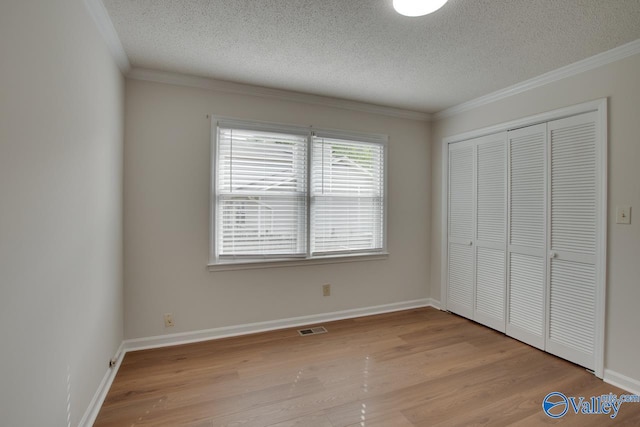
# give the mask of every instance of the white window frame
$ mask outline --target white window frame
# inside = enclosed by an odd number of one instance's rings
[[[210,208],[209,260],[208,265],[209,271],[219,271],[320,264],[343,263],[347,262],[380,260],[388,258],[387,242],[388,238],[388,184],[388,135],[363,133],[330,129],[320,129],[309,126],[300,126],[211,115]],[[220,122],[226,127],[235,127],[251,130],[284,133],[307,134],[307,146],[307,224],[306,229],[307,251],[304,256],[280,258],[252,257],[239,257],[235,259],[222,259],[218,256],[216,228],[217,200],[218,128]],[[378,250],[353,251],[337,253],[311,254],[311,188],[313,145],[313,137],[316,135],[359,142],[379,144],[383,149],[383,205],[382,248]]]

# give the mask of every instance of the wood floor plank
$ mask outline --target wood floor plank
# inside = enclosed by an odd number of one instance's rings
[[[296,328],[158,349],[127,353],[96,422],[95,426],[172,426],[211,427],[215,426],[272,427],[374,427],[542,425],[552,424],[595,426],[610,420],[603,416],[569,414],[555,421],[542,412],[541,401],[548,392],[559,391],[569,396],[588,396],[624,392],[603,382],[580,367],[545,353],[463,318],[430,308],[325,323],[329,333],[304,337],[297,335]],[[625,403],[615,421],[615,425],[640,425],[640,403]]]
[[[352,424],[346,427],[364,427],[362,426],[371,427],[415,427],[415,425],[408,420],[402,413],[398,412],[394,412],[377,417],[368,417],[365,411],[360,422]]]
[[[304,416],[270,425],[267,427],[334,427],[329,420],[322,412],[314,414]]]

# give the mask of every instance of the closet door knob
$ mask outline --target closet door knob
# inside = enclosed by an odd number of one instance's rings
[[[550,251],[549,254],[549,258],[555,258],[557,257],[557,253],[554,251]]]

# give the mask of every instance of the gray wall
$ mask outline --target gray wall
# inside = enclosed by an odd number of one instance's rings
[[[124,102],[124,79],[115,65],[81,0],[3,0],[0,4],[0,214],[0,376],[0,424],[4,426],[65,426],[78,424],[108,369],[108,361],[115,353],[123,338],[122,285],[122,165]]]
[[[427,298],[429,293],[429,238],[430,192],[429,127],[428,123],[307,104],[127,79],[126,89],[125,172],[125,334],[128,339],[287,318]],[[208,272],[210,152],[210,120],[205,116],[212,113],[225,116],[389,135],[389,256],[387,260],[236,271]],[[168,312],[174,313],[175,328],[165,329],[162,315]],[[332,296],[322,298],[321,284],[332,283]]]
[[[3,344],[0,368],[0,425],[77,425],[107,371],[107,362],[124,338],[137,338],[308,315],[440,296],[441,182],[441,138],[597,98],[609,97],[609,198],[606,368],[639,382],[640,370],[635,357],[640,351],[637,337],[640,265],[640,222],[634,210],[632,226],[615,225],[615,205],[626,204],[640,210],[640,113],[639,55],[428,124],[422,122],[280,100],[123,79],[80,0],[4,0],[0,5],[0,310],[0,340]],[[389,134],[389,256],[386,260],[235,271],[208,272],[209,218],[210,128],[207,113],[243,118],[383,134]],[[161,315],[172,311],[177,326],[166,330]],[[320,285],[332,283],[332,297],[323,298]]]

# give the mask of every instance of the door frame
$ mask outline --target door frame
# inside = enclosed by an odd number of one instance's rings
[[[497,133],[507,131],[590,112],[596,112],[598,117],[599,144],[597,150],[598,188],[599,196],[597,202],[598,221],[597,226],[596,276],[597,282],[596,290],[595,353],[595,375],[601,379],[604,374],[605,311],[606,301],[607,196],[608,162],[607,158],[608,148],[608,98],[602,98],[595,100],[550,111],[462,133],[442,139],[441,172],[442,185],[441,192],[441,279],[440,306],[442,310],[447,310],[448,256],[448,168],[449,144]]]

